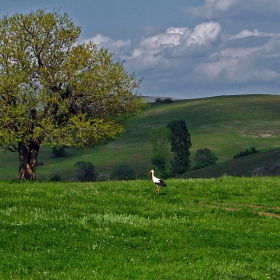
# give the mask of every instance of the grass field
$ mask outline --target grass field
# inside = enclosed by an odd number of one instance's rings
[[[163,190],[162,195],[156,196],[152,180],[142,180],[122,182],[74,183],[26,182],[0,181],[0,279],[161,279],[275,279],[280,279],[280,243],[279,226],[280,210],[279,206],[280,196],[280,183],[277,177],[234,178],[225,176],[215,179],[171,179],[166,181],[168,187]]]
[[[138,179],[146,178],[147,171],[151,166],[152,149],[149,139],[149,129],[159,126],[165,126],[174,119],[184,119],[191,134],[192,147],[191,152],[191,159],[194,163],[193,158],[197,149],[209,148],[218,158],[218,162],[225,165],[219,165],[219,170],[223,170],[222,174],[243,175],[240,171],[240,161],[230,161],[235,154],[251,147],[261,150],[260,154],[255,155],[253,163],[246,161],[246,176],[250,175],[253,169],[264,164],[275,163],[279,158],[272,153],[265,159],[262,153],[280,148],[280,120],[279,115],[280,95],[240,95],[238,96],[226,96],[176,101],[170,104],[153,103],[140,114],[128,121],[126,131],[117,141],[111,141],[108,145],[84,152],[73,149],[66,149],[70,156],[66,158],[52,158],[51,148],[42,147],[38,158],[39,162],[43,162],[45,166],[37,168],[37,179],[46,180],[55,175],[59,175],[64,182],[73,179],[76,171],[74,165],[77,161],[89,161],[95,165],[98,173],[105,177],[109,175],[114,166],[125,162],[136,171]],[[16,153],[5,152],[0,154],[0,179],[16,179],[18,170],[18,157]],[[203,176],[204,170],[200,170],[193,175],[197,177]],[[221,175],[213,170],[211,170],[211,176],[216,177]]]

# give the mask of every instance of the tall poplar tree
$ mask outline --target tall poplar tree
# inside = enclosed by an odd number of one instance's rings
[[[191,135],[188,130],[185,121],[180,119],[181,120],[174,120],[169,123],[167,127],[171,130],[171,151],[174,152],[174,160],[172,163],[175,173],[181,173],[185,172],[188,168],[190,164],[190,158],[189,160],[190,153],[190,149],[192,144],[191,141]]]
[[[80,148],[92,148],[118,136],[124,130],[124,121],[129,117],[138,113],[144,105],[143,100],[139,97],[138,90],[141,81],[135,79],[135,75],[125,71],[122,63],[113,59],[112,54],[90,42],[86,44],[77,44],[81,29],[70,20],[67,14],[61,14],[57,11],[49,12],[38,10],[25,15],[16,14],[10,17],[6,16],[0,20],[0,146],[19,153],[19,179],[36,179],[36,162],[41,145],[47,143],[54,145],[70,145]]]

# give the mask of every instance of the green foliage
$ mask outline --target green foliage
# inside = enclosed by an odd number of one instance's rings
[[[152,164],[156,167],[155,169],[160,171],[164,171],[166,168],[166,162],[165,157],[164,157],[160,155],[154,155],[151,159]]]
[[[110,175],[110,179],[113,180],[134,180],[136,179],[136,175],[135,170],[131,168],[125,163],[118,165],[114,167]]]
[[[162,103],[172,103],[173,102],[171,98],[157,98],[156,97],[155,102]]]
[[[163,171],[167,168],[167,163],[169,162],[170,154],[170,148],[171,130],[164,126],[161,126],[150,129],[149,134],[149,136],[150,142],[152,146],[153,154],[151,160],[151,161],[154,166],[156,170]]]
[[[98,177],[98,175],[95,171],[95,169],[94,165],[90,162],[87,162],[81,161],[74,164],[77,169],[78,176],[77,176],[79,181],[83,182],[87,182],[96,181]]]
[[[198,149],[195,154],[195,158],[196,164],[194,168],[195,169],[197,169],[205,167],[216,164],[216,163],[218,159],[213,152],[212,152],[207,148],[203,148],[205,149]]]
[[[63,147],[53,147],[52,149],[52,153],[54,157],[64,157],[68,156],[68,155]]]
[[[128,133],[123,133],[121,137],[114,141],[110,141],[107,145],[91,150],[83,151],[72,148],[65,150],[72,156],[68,158],[51,158],[51,148],[45,146],[41,147],[38,160],[45,163],[45,168],[36,168],[37,180],[49,180],[48,174],[57,174],[65,181],[70,180],[75,172],[74,163],[80,160],[89,161],[98,163],[97,172],[108,178],[111,167],[126,162],[135,169],[138,178],[146,178],[151,165],[152,147],[149,138],[150,128],[166,125],[173,119],[184,119],[191,134],[192,146],[190,150],[190,159],[193,167],[194,163],[195,150],[206,147],[213,151],[218,158],[219,164],[198,170],[188,171],[184,176],[205,177],[218,177],[224,174],[235,176],[252,176],[252,170],[257,167],[274,165],[280,158],[279,142],[280,132],[275,128],[280,126],[279,109],[280,95],[236,95],[174,101],[173,103],[164,105],[153,103],[140,114],[128,120],[127,125]],[[0,179],[16,179],[18,168],[18,154],[7,152],[0,152]],[[250,156],[232,160],[234,154],[245,149],[254,146],[261,152]],[[278,173],[269,173],[274,177]]]
[[[175,153],[174,160],[172,163],[172,165],[174,169],[177,173],[181,174],[187,170],[190,164],[190,158],[189,160],[190,153],[190,149],[192,144],[191,141],[191,135],[188,130],[186,124],[185,120],[179,119],[181,120],[174,120],[170,122],[167,126],[171,131],[171,151]]]
[[[257,151],[255,147],[250,147],[250,151],[249,149],[247,149],[238,153],[234,155],[233,159],[234,159],[246,156],[257,153],[261,152],[258,149]]]
[[[58,175],[55,175],[48,180],[51,182],[59,182],[61,179],[62,178]]]
[[[76,44],[82,29],[74,25],[66,13],[62,15],[55,11],[49,13],[42,10],[38,10],[25,15],[17,14],[10,17],[6,16],[0,20],[0,138],[0,146],[19,152],[22,159],[22,167],[35,173],[35,165],[40,146],[44,143],[61,146],[66,145],[72,145],[78,148],[92,148],[107,143],[108,139],[116,138],[124,129],[124,123],[127,118],[139,113],[144,104],[142,99],[137,92],[141,81],[136,80],[135,75],[126,72],[122,63],[113,59],[113,54],[104,49],[100,49],[91,42],[82,44]],[[25,153],[18,146],[24,147]],[[31,178],[35,178],[35,174],[31,174]]]
[[[279,213],[280,187],[278,178],[244,178],[222,177],[217,179],[167,180],[166,195],[156,196],[152,182],[147,180],[85,183],[77,182],[22,182],[1,181],[0,188],[1,197],[0,204],[1,227],[0,234],[0,279],[132,279],[136,280],[157,279],[252,279],[256,280],[271,279],[280,279],[279,228]]]

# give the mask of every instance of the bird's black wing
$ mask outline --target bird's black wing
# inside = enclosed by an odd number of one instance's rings
[[[155,184],[162,187],[166,187],[166,185],[163,180],[159,179],[159,182]]]

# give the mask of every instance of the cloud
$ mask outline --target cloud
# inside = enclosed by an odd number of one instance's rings
[[[202,77],[210,82],[235,84],[276,82],[277,84],[280,77],[280,68],[273,60],[280,57],[280,33],[267,33],[256,30],[251,31],[246,29],[237,34],[230,36],[227,42],[223,42],[223,44],[217,52],[211,54],[208,59],[203,60],[194,67],[193,74],[198,77]]]
[[[280,14],[280,9],[279,0],[257,0],[259,1],[253,0],[205,0],[204,4],[200,6],[193,7],[189,7],[183,10],[188,14],[193,17],[199,17],[204,18],[209,20],[214,19],[234,17],[246,15],[245,19],[249,17],[253,17],[255,16],[259,19],[263,17],[267,18],[271,18],[273,14]]]
[[[221,27],[218,23],[212,22],[198,24],[193,30],[187,27],[182,27],[178,28],[172,27],[168,28],[165,32],[148,37],[142,39],[138,47],[133,50],[131,55],[124,57],[128,64],[134,67],[134,69],[141,70],[149,68],[157,68],[164,69],[167,67],[175,67],[181,62],[177,60],[173,60],[173,58],[179,58],[189,53],[205,52],[215,41],[219,40],[219,36],[221,31]]]
[[[182,38],[185,42],[185,46],[187,46],[187,47],[192,45],[196,46],[207,45],[212,43],[216,41],[219,37],[221,31],[221,27],[219,23],[211,21],[211,22],[206,23],[202,23],[196,26],[192,32],[188,34],[183,35],[187,35]]]
[[[93,37],[84,41],[86,43],[90,41],[99,46],[110,50],[111,52],[115,52],[116,55],[121,55],[126,52],[129,48],[131,44],[131,40],[124,40],[126,41],[120,40],[114,40],[107,36],[104,36],[100,34],[98,34]]]
[[[230,36],[229,40],[244,38],[253,36],[260,37],[271,37],[275,35],[274,33],[259,32],[259,30],[257,29],[252,30],[254,31],[247,30],[249,29],[246,29],[244,30],[239,33],[235,35]]]
[[[202,17],[208,19],[212,19],[218,17],[219,14],[224,13],[231,9],[232,8],[236,5],[237,5],[238,0],[206,0],[204,4],[204,5],[194,7],[190,7],[186,9],[185,10],[186,13],[194,17]]]
[[[193,29],[188,27],[171,27],[160,33],[144,37],[136,44],[131,44],[130,40],[125,41],[115,40],[99,34],[91,38],[93,42],[114,52],[118,58],[125,60],[125,66],[128,71],[135,72],[137,76],[145,78],[140,89],[143,94],[166,96],[189,97],[199,94],[206,95],[219,91],[227,92],[232,91],[238,91],[242,87],[244,91],[271,90],[275,90],[279,87],[280,75],[280,66],[278,62],[280,57],[280,33],[262,32],[257,29],[245,29],[235,34],[224,34],[221,25],[214,21],[199,23]],[[219,9],[230,9],[232,1],[221,1]]]

